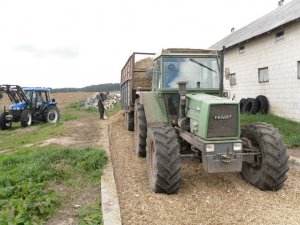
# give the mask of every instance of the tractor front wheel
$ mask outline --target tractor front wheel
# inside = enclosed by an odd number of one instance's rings
[[[0,126],[1,130],[5,130],[10,128],[12,124],[12,123],[11,121],[7,121],[5,118],[7,114],[8,116],[8,113],[4,113],[0,114]]]
[[[246,145],[245,148],[251,149],[255,149],[255,151],[262,154],[255,156],[252,162],[243,162],[241,174],[246,181],[262,190],[270,190],[274,191],[278,190],[282,187],[284,183],[287,178],[286,174],[288,170],[288,157],[285,146],[283,142],[282,138],[277,129],[269,124],[263,123],[257,123],[248,124],[242,132],[241,138]]]
[[[147,155],[146,153],[147,161],[147,169],[149,185],[154,192],[159,193],[175,194],[179,190],[180,182],[180,172],[181,168],[180,157],[179,149],[180,149],[175,130],[172,126],[164,124],[158,124],[153,126],[148,129],[147,140]]]
[[[20,122],[22,127],[24,127],[31,126],[32,124],[32,112],[29,110],[25,109],[22,113],[21,115]]]
[[[56,123],[58,122],[60,118],[60,114],[58,108],[55,106],[49,106],[45,111],[43,117],[43,121],[50,123]]]

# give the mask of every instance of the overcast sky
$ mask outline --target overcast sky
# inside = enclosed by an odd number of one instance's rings
[[[118,83],[120,79],[120,72],[124,64],[132,52],[136,51],[145,52],[158,52],[163,48],[181,47],[196,48],[207,48],[229,34],[232,27],[238,29],[277,8],[278,0],[147,0],[0,0],[0,84],[18,84],[22,86],[39,86],[56,88],[63,87],[82,87],[95,84],[106,83]],[[290,1],[285,0],[285,4]]]

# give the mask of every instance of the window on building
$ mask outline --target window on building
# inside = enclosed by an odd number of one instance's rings
[[[266,68],[259,68],[258,71],[258,79],[259,83],[269,82],[268,71],[268,67],[264,67]]]
[[[299,80],[300,78],[300,61],[298,61],[297,64],[297,74]]]
[[[275,37],[275,39],[276,41],[281,40],[284,38],[284,31],[278,31],[280,32],[276,32]]]
[[[244,46],[240,46],[239,49],[239,53],[242,54],[245,52],[245,47]]]
[[[233,86],[237,84],[236,81],[236,75],[237,74],[233,73],[229,75],[230,85],[231,86]]]

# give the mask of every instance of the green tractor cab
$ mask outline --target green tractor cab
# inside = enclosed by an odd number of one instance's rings
[[[13,122],[20,122],[22,127],[30,126],[35,122],[41,121],[46,122],[53,123],[57,123],[60,118],[60,114],[56,104],[55,99],[51,99],[50,94],[50,88],[22,88],[17,85],[0,85],[0,92],[7,94],[9,98],[12,103],[7,111],[4,107],[4,112],[0,116],[0,127],[2,130],[9,129]]]

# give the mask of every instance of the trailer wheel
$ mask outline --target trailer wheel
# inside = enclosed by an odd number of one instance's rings
[[[21,116],[20,121],[22,127],[24,127],[31,126],[32,124],[32,112],[30,110],[26,109],[22,112]]]
[[[138,100],[136,100],[135,108],[135,112],[134,114],[135,118],[134,122],[135,128],[134,126],[135,136],[135,151],[138,156],[142,157],[146,157],[146,147],[147,129],[147,125],[146,118],[144,110],[144,106],[140,104]]]
[[[246,181],[262,190],[270,190],[275,191],[281,188],[287,178],[286,174],[288,170],[288,157],[285,146],[283,142],[282,138],[277,129],[275,129],[272,125],[264,123],[253,123],[246,126],[242,133],[241,138],[247,141],[251,148],[258,150],[262,154],[258,157],[259,156],[254,157],[253,162],[243,162],[241,174]]]
[[[12,122],[10,121],[6,121],[5,117],[7,117],[5,116],[9,114],[7,112],[5,113],[0,114],[0,126],[1,130],[5,130],[10,128],[12,124]]]
[[[129,131],[134,131],[134,112],[129,112],[131,113],[125,112],[125,129]]]
[[[180,182],[180,172],[181,168],[180,161],[179,144],[177,139],[177,135],[174,128],[172,126],[164,124],[158,124],[149,128],[147,136],[147,171],[149,184],[151,188],[154,192],[159,193],[175,194],[179,190]]]

